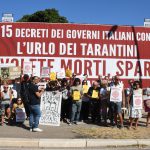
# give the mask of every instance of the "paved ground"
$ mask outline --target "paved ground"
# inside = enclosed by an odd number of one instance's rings
[[[43,128],[43,132],[30,132],[29,129],[28,121],[26,121],[24,125],[20,126],[10,126],[8,125],[0,126],[0,137],[7,138],[60,138],[58,139],[67,138],[82,138],[82,137],[73,132],[72,129],[77,127],[75,125],[71,126],[68,125],[64,123],[61,123],[61,126],[56,127],[50,126],[45,126],[41,125],[39,126],[42,130]]]
[[[8,125],[0,126],[0,138],[34,138],[45,138],[62,139],[75,139],[88,138],[82,136],[78,133],[77,132],[75,133],[74,131],[79,128],[84,128],[101,127],[97,125],[81,123],[80,125],[75,125],[69,126],[69,125],[65,123],[61,123],[61,125],[57,127],[45,125],[40,125],[40,128],[44,130],[44,131],[40,133],[34,132],[30,132],[29,129],[29,124],[26,120],[23,126],[10,126]],[[146,126],[145,125],[146,118],[142,118],[140,121],[142,126]]]

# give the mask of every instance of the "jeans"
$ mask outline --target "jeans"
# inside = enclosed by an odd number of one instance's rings
[[[39,122],[39,120],[41,116],[40,105],[30,105],[29,107],[30,111],[30,115],[29,120],[30,129],[37,128],[38,128]]]
[[[72,104],[72,108],[71,117],[71,122],[75,122],[73,121],[78,122],[79,121],[81,108],[82,104],[82,102],[74,102],[73,100]]]

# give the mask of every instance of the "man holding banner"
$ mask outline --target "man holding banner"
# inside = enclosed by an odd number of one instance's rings
[[[30,111],[29,123],[30,127],[30,129],[31,133],[32,131],[37,132],[42,132],[42,130],[38,128],[39,122],[39,120],[41,116],[40,105],[41,97],[42,93],[43,95],[44,89],[40,89],[40,91],[39,91],[37,83],[38,85],[39,81],[39,78],[36,76],[34,76],[33,79],[33,83],[31,83],[29,87],[30,99],[29,105]]]

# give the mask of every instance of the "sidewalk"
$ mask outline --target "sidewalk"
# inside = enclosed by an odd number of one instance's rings
[[[19,138],[0,138],[0,147],[15,147],[20,148],[24,147],[29,148],[90,148],[109,147],[130,147],[150,147],[150,139],[134,139],[136,140],[130,139],[125,139],[127,140],[122,139],[118,140],[112,139],[41,139]]]
[[[60,147],[65,148],[65,147],[76,148],[85,148],[96,147],[94,148],[101,147],[125,147],[123,146],[130,147],[128,146],[137,147],[141,147],[145,146],[146,147],[150,147],[150,138],[148,139],[91,139],[88,137],[82,135],[75,132],[73,131],[79,128],[88,128],[86,127],[93,128],[95,127],[102,128],[98,126],[91,124],[86,124],[74,125],[70,126],[64,123],[61,123],[61,126],[57,127],[47,126],[41,126],[40,124],[40,128],[44,130],[43,132],[30,132],[29,130],[28,121],[26,121],[24,126],[7,126],[9,125],[0,126],[0,147],[20,147],[41,148],[56,148]]]

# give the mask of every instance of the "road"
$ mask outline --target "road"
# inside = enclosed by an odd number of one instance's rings
[[[0,150],[150,150],[150,148],[136,148],[138,147],[132,148],[133,147],[127,148],[120,148],[122,147],[114,148],[86,148],[88,149],[84,148],[51,148],[47,149],[39,148],[30,148],[32,149],[28,148],[7,148],[3,147],[5,148],[0,148]]]

